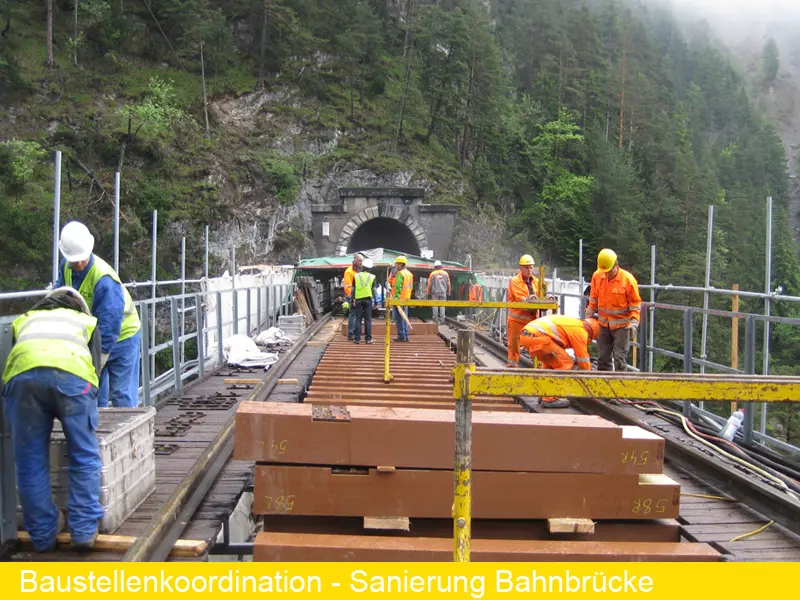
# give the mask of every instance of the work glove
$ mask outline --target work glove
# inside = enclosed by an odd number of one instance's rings
[[[110,355],[108,354],[101,354],[101,370],[104,368],[108,360]]]
[[[532,294],[525,298],[525,302],[527,303],[536,302],[538,299],[536,295],[534,294]]]
[[[630,335],[635,338],[637,336],[638,332],[638,321],[635,319],[631,319],[631,321],[627,328],[630,332]]]

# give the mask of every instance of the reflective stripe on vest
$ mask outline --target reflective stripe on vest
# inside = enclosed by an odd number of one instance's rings
[[[129,292],[122,284],[118,275],[111,266],[98,256],[94,255],[94,261],[80,286],[79,292],[92,310],[94,292],[96,285],[103,276],[108,276],[121,286],[124,300],[124,310],[118,342],[128,339],[137,333],[141,327],[139,316]],[[67,286],[72,287],[72,272],[69,263],[65,262],[64,271],[64,280]]]
[[[413,275],[406,269],[404,269],[398,274],[402,274],[403,278],[400,299],[410,299],[412,295],[413,287]]]
[[[375,279],[375,275],[364,272],[359,272],[355,277],[355,299],[358,300],[373,297],[373,286]]]
[[[13,323],[15,343],[7,360],[3,379],[7,382],[12,378],[31,369],[43,367],[57,369],[73,374],[98,387],[99,383],[89,346],[89,341],[97,325],[97,318],[69,309],[60,309],[30,311],[19,317]]]

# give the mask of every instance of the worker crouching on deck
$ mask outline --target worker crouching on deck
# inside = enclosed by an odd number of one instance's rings
[[[61,233],[59,248],[64,258],[54,287],[68,286],[77,289],[98,321],[101,340],[102,360],[98,405],[105,408],[110,403],[117,408],[134,408],[138,406],[139,370],[140,364],[141,328],[139,316],[129,292],[122,284],[116,270],[94,253],[94,238],[83,223],[73,221],[65,225]]]
[[[540,281],[533,275],[534,261],[530,255],[523,255],[519,261],[520,272],[510,280],[508,288],[508,302],[514,302],[518,303],[536,301]],[[516,309],[508,310],[507,333],[508,361],[506,366],[512,368],[518,368],[520,357],[520,335],[524,327],[539,316],[538,310]]]
[[[623,372],[627,371],[627,357],[630,347],[631,340],[638,328],[642,303],[637,282],[633,275],[619,267],[616,253],[609,249],[602,249],[598,256],[597,269],[592,276],[589,301],[586,311],[587,317],[597,313],[601,329],[598,339],[598,371],[612,371],[612,357],[615,371]]]
[[[525,326],[521,334],[520,343],[532,357],[539,359],[545,369],[562,370],[571,370],[576,367],[582,370],[591,370],[591,363],[588,348],[592,340],[596,340],[600,332],[600,325],[596,319],[587,319],[583,320],[563,315],[549,315],[535,320]],[[540,402],[544,408],[569,408],[569,400],[555,397],[543,397]],[[567,353],[566,349],[573,349],[575,360]]]
[[[5,409],[13,440],[19,497],[23,516],[23,525],[30,535],[36,552],[48,552],[55,549],[57,535],[64,527],[64,518],[54,502],[50,478],[49,446],[54,419],[58,418],[62,425],[67,444],[69,465],[68,523],[73,548],[91,549],[97,536],[98,522],[105,515],[100,500],[102,463],[97,441],[98,411],[97,402],[101,356],[101,345],[97,319],[91,315],[87,304],[75,289],[59,288],[51,292],[31,309],[13,322],[13,345],[3,374]]]

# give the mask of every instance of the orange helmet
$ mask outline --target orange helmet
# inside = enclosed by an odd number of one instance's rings
[[[584,324],[587,326],[590,333],[591,339],[595,340],[599,337],[600,329],[600,325],[598,319],[589,318],[584,319]]]

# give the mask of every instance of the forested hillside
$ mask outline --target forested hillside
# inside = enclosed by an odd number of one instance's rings
[[[0,255],[0,288],[40,285],[48,281],[53,149],[65,153],[64,216],[86,219],[98,230],[101,248],[110,248],[114,170],[123,172],[123,276],[147,278],[151,211],[158,208],[164,250],[159,267],[174,275],[177,239],[186,234],[189,248],[200,248],[203,224],[211,223],[215,264],[224,264],[232,243],[243,261],[289,260],[309,251],[309,203],[334,193],[337,185],[387,184],[425,186],[431,201],[462,204],[463,216],[451,258],[463,259],[467,252],[483,267],[504,266],[524,249],[564,273],[577,274],[578,239],[585,239],[587,273],[597,249],[609,245],[642,281],[649,279],[650,244],[657,244],[661,282],[703,285],[707,205],[716,206],[712,284],[763,290],[766,196],[775,199],[773,283],[800,295],[796,254],[787,219],[787,158],[780,139],[748,99],[745,81],[722,48],[706,35],[684,33],[671,13],[635,0],[313,0],[48,0],[41,2],[0,1],[7,17],[0,42],[0,137],[0,235],[7,250]],[[778,332],[775,366],[798,363],[789,333]],[[713,360],[727,361],[727,327],[711,328],[719,343]],[[199,268],[201,253],[195,251],[189,268]],[[759,303],[744,303],[743,310],[761,310]]]

